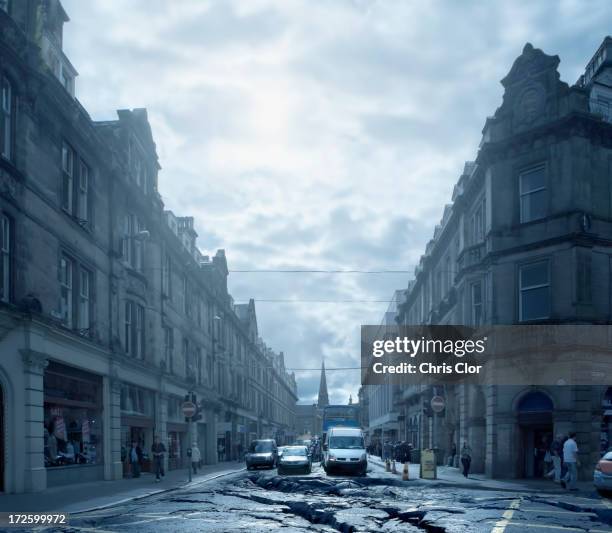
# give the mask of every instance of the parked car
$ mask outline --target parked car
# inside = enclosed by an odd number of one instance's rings
[[[337,470],[350,471],[362,476],[366,475],[367,469],[367,454],[365,448],[363,433],[360,429],[356,428],[338,427],[333,427],[328,429],[323,447],[323,456],[322,465],[326,473],[331,473]]]
[[[278,455],[276,443],[274,439],[259,439],[251,442],[249,449],[245,455],[247,470],[260,467],[274,468],[276,466]]]
[[[596,465],[594,473],[594,485],[600,494],[612,494],[612,451],[609,451],[602,457]]]
[[[281,446],[277,448],[277,458],[279,461],[284,452],[289,446]]]
[[[278,460],[278,474],[281,475],[291,472],[302,472],[307,474],[311,474],[312,467],[311,456],[307,447],[305,446],[288,446],[283,448],[283,453]]]

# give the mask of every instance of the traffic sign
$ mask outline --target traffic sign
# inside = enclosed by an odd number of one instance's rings
[[[443,397],[441,396],[437,396],[437,395],[432,397],[430,404],[432,409],[435,413],[439,413],[443,411],[445,407],[445,401]]]
[[[185,417],[190,418],[194,415],[197,409],[196,405],[193,402],[189,401],[185,401],[182,405],[182,410]]]

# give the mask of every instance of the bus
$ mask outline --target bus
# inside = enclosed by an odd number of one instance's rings
[[[346,427],[359,428],[359,407],[352,405],[328,405],[328,406],[323,407],[322,431],[324,436],[330,427],[335,427],[339,426]]]

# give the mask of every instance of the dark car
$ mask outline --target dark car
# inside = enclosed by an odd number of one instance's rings
[[[293,472],[300,472],[310,474],[312,465],[311,456],[307,447],[305,446],[288,446],[283,448],[283,452],[278,461],[278,474],[280,475]]]
[[[248,450],[245,456],[246,465],[248,470],[260,467],[274,468],[277,463],[278,456],[276,443],[274,439],[259,439],[251,442]]]

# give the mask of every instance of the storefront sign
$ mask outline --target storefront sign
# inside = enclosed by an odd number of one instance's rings
[[[437,479],[437,470],[436,465],[435,454],[434,450],[430,449],[425,449],[421,451],[421,455],[420,476],[423,479]]]

